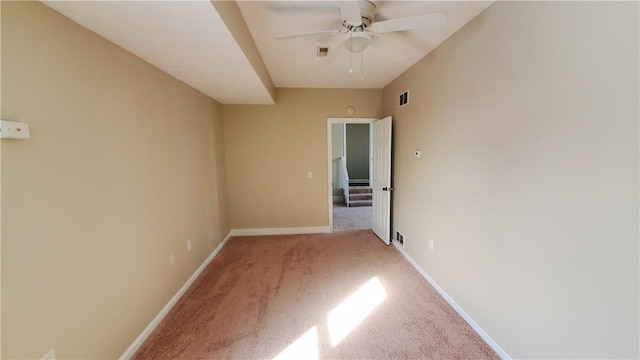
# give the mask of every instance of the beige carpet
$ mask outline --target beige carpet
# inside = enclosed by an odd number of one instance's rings
[[[424,358],[447,359],[496,359],[497,355],[399,254],[394,248],[385,245],[370,231],[348,231],[328,234],[252,237],[235,237],[230,240],[135,355],[133,359],[270,359],[274,358],[309,359],[411,359]]]
[[[364,229],[371,229],[373,220],[373,209],[371,206],[361,207],[348,207],[343,203],[333,203],[333,231],[357,230]]]

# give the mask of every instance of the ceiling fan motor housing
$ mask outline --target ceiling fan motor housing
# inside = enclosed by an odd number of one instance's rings
[[[351,22],[347,19],[343,19],[343,26],[349,31],[362,31],[367,28],[372,24],[374,20],[374,16],[376,9],[376,5],[372,1],[366,0],[361,0],[356,3],[352,6],[357,6],[360,14],[360,21],[355,22]]]
[[[376,4],[368,0],[364,0],[359,2],[360,11],[361,15],[362,23],[366,29],[374,20],[374,16],[376,9]]]

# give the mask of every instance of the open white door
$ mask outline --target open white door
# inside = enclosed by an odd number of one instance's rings
[[[388,245],[390,244],[390,224],[391,190],[391,150],[392,122],[392,118],[389,116],[373,123],[373,207],[374,218],[373,221],[373,231],[382,241]]]

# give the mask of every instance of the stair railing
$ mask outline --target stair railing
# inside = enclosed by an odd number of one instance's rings
[[[346,163],[346,157],[342,156],[340,157],[341,169],[341,175],[339,179],[342,185],[344,197],[345,199],[345,204],[348,208],[349,206],[349,177],[347,168]]]

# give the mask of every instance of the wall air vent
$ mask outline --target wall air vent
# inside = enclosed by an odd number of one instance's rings
[[[408,104],[409,102],[409,90],[407,90],[399,95],[399,107],[402,107]]]
[[[317,50],[317,56],[320,57],[326,57],[328,55],[329,47],[318,47]]]
[[[404,235],[402,234],[397,230],[396,231],[396,235],[395,239],[403,248],[404,246]]]

